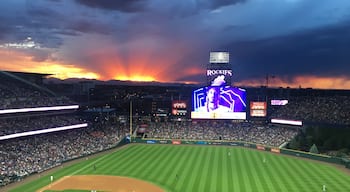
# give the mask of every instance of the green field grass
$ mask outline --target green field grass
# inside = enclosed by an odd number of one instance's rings
[[[140,179],[151,182],[169,191],[186,192],[198,191],[199,192],[251,192],[299,192],[303,191],[308,192],[317,192],[322,191],[322,185],[326,184],[328,192],[350,192],[350,175],[330,165],[261,151],[238,147],[210,146],[162,145],[155,145],[137,144],[131,145],[106,155],[95,158],[89,159],[73,165],[65,167],[51,174],[57,179],[64,176],[73,175],[114,175],[131,177]],[[11,192],[27,192],[34,191],[49,184],[49,176],[43,176],[35,181],[16,188]],[[92,169],[94,164],[96,165],[96,170]],[[176,173],[178,177],[176,180]]]

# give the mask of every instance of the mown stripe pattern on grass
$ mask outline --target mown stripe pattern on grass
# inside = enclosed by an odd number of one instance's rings
[[[292,191],[299,192],[322,191],[322,185],[326,184],[328,191],[340,192],[350,191],[350,176],[332,166],[276,154],[244,148],[235,147],[219,146],[157,145],[136,144],[121,149],[106,155],[86,160],[68,167],[64,167],[53,174],[56,179],[69,175],[114,175],[132,177],[137,178],[151,182],[162,187],[168,191],[198,191],[202,192],[207,191],[216,191],[231,192],[235,191],[256,192],[271,192]],[[43,176],[36,181],[19,187],[13,190],[13,192],[26,191],[35,191],[44,186],[49,184],[49,176]],[[96,165],[96,170],[92,167]]]

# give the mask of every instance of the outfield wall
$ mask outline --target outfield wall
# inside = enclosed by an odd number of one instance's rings
[[[287,155],[306,158],[325,162],[337,164],[344,165],[345,167],[350,169],[350,160],[346,160],[336,157],[329,156],[320,154],[315,154],[307,152],[281,148],[269,146],[262,145],[248,142],[236,141],[209,140],[188,140],[174,139],[170,140],[162,139],[148,139],[134,138],[131,143],[159,144],[170,144],[177,145],[181,144],[200,145],[213,145],[234,146],[238,146],[250,148],[264,151],[268,151],[274,153],[286,154]]]

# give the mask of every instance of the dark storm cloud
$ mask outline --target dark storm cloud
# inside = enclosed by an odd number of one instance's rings
[[[51,31],[55,34],[67,36],[76,36],[80,35],[80,33],[74,30],[68,29],[59,29]]]
[[[233,5],[239,3],[243,3],[247,1],[248,0],[197,0],[197,3],[199,7],[204,8],[210,9],[214,10],[224,6]]]
[[[277,74],[282,78],[287,78],[297,75],[339,76],[348,76],[350,69],[350,55],[348,51],[350,48],[350,25],[347,23],[291,34],[286,36],[273,37],[267,39],[252,41],[244,41],[232,43],[226,46],[226,49],[230,50],[233,67],[234,71],[240,71],[242,74],[237,74],[240,79],[246,79],[250,78],[263,77],[267,74]]]
[[[108,18],[109,17],[112,15],[105,15],[101,16],[101,11],[92,10],[86,7],[82,9],[75,10],[72,5],[64,5],[69,7],[69,9],[65,11],[63,6],[53,4],[53,8],[47,8],[47,6],[39,5],[35,4],[27,7],[28,13],[32,19],[36,24],[35,29],[43,29],[47,30],[47,36],[57,35],[76,36],[80,33],[90,33],[109,34],[114,30]],[[32,24],[33,29],[34,28],[34,24]],[[117,19],[113,20],[117,22]]]
[[[166,1],[160,0],[149,0],[149,4],[147,6],[147,11],[155,14],[161,17],[171,19],[177,19],[181,18],[184,19],[188,18],[195,17],[196,21],[193,22],[201,22],[202,16],[210,18],[211,17],[210,12],[220,12],[221,8],[242,3],[244,3],[248,0],[194,0],[190,1],[186,0]]]
[[[90,20],[77,20],[70,23],[66,26],[66,29],[69,29],[77,32],[90,33],[94,33],[107,34],[111,32],[112,30],[108,25],[101,23],[93,22]],[[66,34],[69,35],[69,34],[70,33]]]
[[[116,10],[122,12],[139,12],[144,10],[147,3],[147,0],[77,0],[75,1],[86,6],[94,8],[98,8],[110,10]]]
[[[61,25],[64,20],[65,16],[52,7],[34,3],[29,1],[27,1],[24,5],[16,7],[17,6],[10,4],[13,3],[5,4],[1,11],[0,17],[2,22],[0,24],[0,34],[3,33],[2,43],[17,43],[21,42],[29,37],[31,37],[36,43],[40,43],[41,47],[52,48],[57,48],[61,45],[63,40],[56,36],[51,30],[56,28]],[[16,12],[16,14],[9,14],[13,12]]]
[[[6,36],[14,30],[13,28],[9,28],[7,24],[6,26],[6,22],[0,22],[0,43],[5,43],[6,41]],[[3,21],[5,20],[0,16],[0,20]]]
[[[60,14],[55,10],[49,7],[44,7],[32,6],[28,5],[26,11],[27,9],[27,14],[31,17],[35,18],[38,17],[49,18],[56,19],[62,17],[62,15]]]
[[[9,14],[14,10],[10,10],[12,6],[9,2],[8,8],[1,9],[0,18],[2,22],[0,24],[0,37],[3,42],[9,42],[20,41],[27,38],[29,36],[33,38],[33,40],[40,42],[42,47],[53,48],[58,48],[64,41],[61,35],[70,36],[76,36],[80,33],[97,33],[106,34],[112,29],[105,22],[95,18],[94,12],[90,13],[89,10],[77,10],[69,3],[64,4],[60,1],[25,1],[27,2],[16,10],[17,14]],[[87,12],[87,15],[82,13]]]
[[[19,14],[14,18],[10,18],[6,16],[1,15],[0,18],[1,22],[0,23],[0,37],[1,43],[8,43],[12,41],[23,40],[23,39],[25,35],[21,34],[22,31],[26,31],[26,29],[25,27],[28,23],[23,15]]]

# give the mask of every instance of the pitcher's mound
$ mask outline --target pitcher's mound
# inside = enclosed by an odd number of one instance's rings
[[[37,191],[38,192],[45,192],[45,190],[61,191],[70,189],[71,190],[81,190],[94,191],[117,192],[163,192],[166,191],[157,186],[151,183],[145,181],[132,178],[116,176],[96,175],[76,175],[72,176],[66,176]]]

